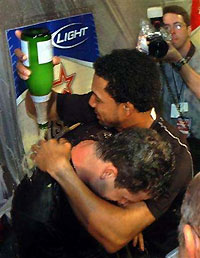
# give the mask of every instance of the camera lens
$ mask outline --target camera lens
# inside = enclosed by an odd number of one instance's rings
[[[167,43],[163,40],[163,38],[159,36],[160,37],[154,37],[148,40],[150,41],[149,46],[149,55],[154,56],[152,57],[160,58],[164,57],[167,53],[168,49],[169,48]]]

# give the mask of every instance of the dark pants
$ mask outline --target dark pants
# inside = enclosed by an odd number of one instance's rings
[[[2,233],[2,237],[0,241],[0,258],[14,258],[16,257],[15,252],[15,244],[14,246],[15,240],[15,236],[11,228],[11,226],[6,216],[7,215],[3,215],[1,219],[1,221],[3,228]]]

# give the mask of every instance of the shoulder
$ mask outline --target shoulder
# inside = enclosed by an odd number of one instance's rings
[[[157,131],[163,140],[168,142],[171,144],[175,159],[175,168],[173,177],[176,178],[182,178],[182,186],[181,183],[179,189],[186,186],[189,181],[192,177],[193,173],[193,165],[191,153],[190,153],[187,140],[185,136],[180,132],[179,133],[178,129],[171,125],[161,117],[159,117],[157,121],[154,124],[152,128],[153,129]]]
[[[86,100],[88,101],[92,94],[92,92],[88,92],[90,93],[83,94],[79,95],[81,94],[73,94],[67,93],[63,94],[61,93],[57,93],[57,102],[61,102],[66,100],[71,101],[75,101],[79,102],[80,100],[85,101],[83,100],[87,101]]]
[[[61,113],[67,110],[69,109],[67,108],[73,108],[73,109],[82,107],[83,108],[86,106],[84,105],[88,106],[89,98],[90,98],[92,93],[90,91],[89,93],[80,95],[78,94],[72,94],[68,93],[64,94],[58,93],[57,96],[57,111]]]
[[[178,146],[185,149],[186,150],[188,150],[188,146],[187,142],[186,137],[173,126],[167,122],[164,118],[160,117],[159,117],[154,124],[152,128],[152,129],[156,130],[163,139],[163,140],[168,141],[173,145],[171,146]]]
[[[192,177],[193,172],[193,168],[191,155],[188,148],[187,141],[184,135],[177,130],[176,128],[171,125],[160,116],[153,124],[152,129],[156,130],[162,138],[163,140],[168,142],[171,144],[175,159],[175,166],[172,177],[171,183],[169,187],[168,194],[164,196],[162,196],[157,200],[149,200],[145,201],[150,210],[155,217],[158,218],[169,209],[172,204],[178,195],[179,196],[182,192],[184,192],[188,184]]]
[[[53,179],[46,173],[41,172],[39,169],[36,169],[31,177],[25,176],[24,178],[18,186],[14,194],[12,205],[12,216],[14,221],[19,218],[16,214],[20,214],[33,220],[43,223],[47,222],[51,218],[52,212],[58,204],[58,200],[60,196],[61,189],[54,179]]]
[[[91,96],[92,92],[88,92],[90,93],[80,95],[76,94],[58,94],[57,99],[57,112],[59,119],[63,121],[65,125],[69,126],[73,124],[78,122],[85,123],[96,121],[97,119],[93,109],[89,104],[89,100]]]
[[[168,142],[171,144],[173,153],[174,153],[175,159],[175,163],[174,178],[177,177],[181,177],[182,179],[182,186],[186,185],[191,178],[192,178],[193,170],[193,166],[191,153],[190,153],[186,137],[173,126],[171,125],[161,117],[156,121],[156,122],[152,129],[156,130],[162,138],[163,140]],[[181,189],[181,184],[180,187]]]
[[[200,56],[200,48],[199,46],[195,46],[195,52],[194,54],[188,63],[196,72],[200,73],[200,62],[199,64]]]
[[[193,55],[200,55],[200,46],[199,45],[195,45],[194,43],[195,49],[195,54]]]

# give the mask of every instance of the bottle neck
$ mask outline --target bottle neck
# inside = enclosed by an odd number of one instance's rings
[[[44,124],[38,124],[39,134],[39,140],[47,140],[48,138],[48,122]]]
[[[44,130],[48,129],[48,122],[47,122],[43,124],[38,124],[39,129]]]

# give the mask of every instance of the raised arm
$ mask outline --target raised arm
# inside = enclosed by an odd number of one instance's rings
[[[48,101],[48,120],[53,121],[57,120],[58,119],[57,108],[56,109],[57,101],[57,93],[56,93],[53,91],[52,91],[50,99]],[[29,92],[27,92],[25,100],[25,104],[27,113],[31,118],[35,119],[36,117],[36,110],[34,104],[32,100]]]
[[[40,169],[49,173],[62,187],[66,193],[73,209],[77,217],[86,228],[92,235],[92,236],[102,244],[108,252],[115,252],[120,249],[136,236],[140,232],[154,221],[154,217],[144,202],[135,203],[126,208],[118,207],[96,196],[78,177],[71,166],[69,161],[70,155],[70,144],[65,142],[58,143],[56,140],[50,140],[47,142],[42,142],[41,146],[34,146],[33,149],[37,154],[33,154],[32,158]]]
[[[181,68],[179,72],[185,82],[190,89],[196,96],[196,97],[200,99],[200,74],[199,74],[187,63],[181,67]],[[164,59],[165,60],[171,63],[175,63],[181,60],[183,57],[180,52],[169,43],[169,50],[167,54]]]
[[[21,79],[26,80],[28,79],[31,73],[31,72],[28,68],[23,65],[23,60],[24,62],[27,58],[27,56],[21,51],[22,50],[18,48],[16,49],[15,50],[15,55],[16,55],[18,59],[17,66],[16,66],[18,74]],[[60,63],[60,58],[56,56],[54,56],[53,59],[53,64],[55,65]],[[15,33],[16,36],[20,41],[21,37],[22,32],[20,30],[16,30]]]
[[[200,74],[198,74],[193,68],[192,70],[191,66],[187,63],[183,65],[180,71],[180,73],[183,79],[186,83],[187,85],[196,96],[196,97],[200,99]]]
[[[151,213],[144,202],[141,202],[133,204],[127,208],[123,208],[113,205],[97,196],[87,188],[87,187],[77,176],[71,168],[63,167],[63,169],[59,171],[54,178],[56,179],[58,183],[62,186],[67,195],[71,205],[76,215],[81,222],[86,228],[91,235],[102,244],[107,251],[113,253],[120,249],[124,246],[130,241],[140,232],[149,225],[155,220],[154,216]]]

